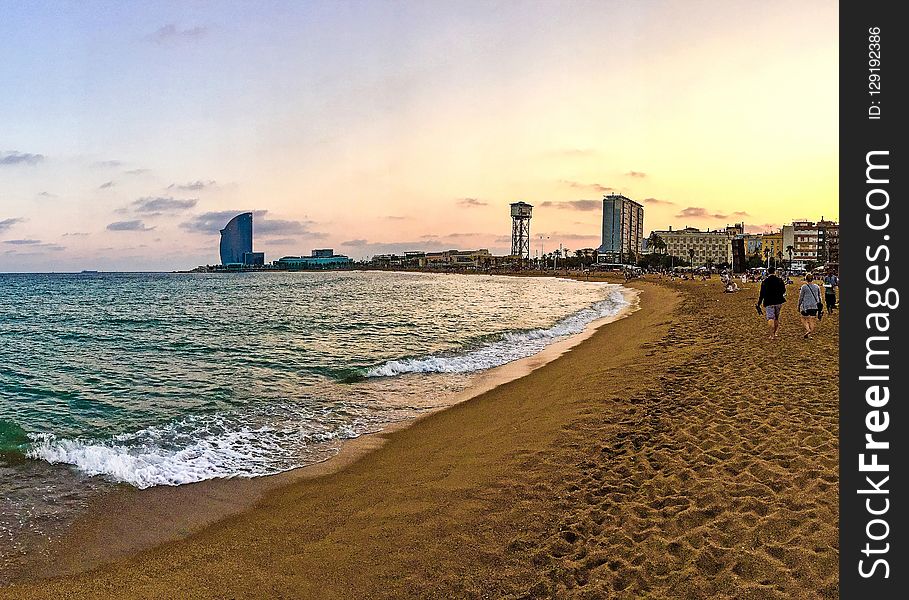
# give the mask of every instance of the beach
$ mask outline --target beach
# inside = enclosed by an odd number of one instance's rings
[[[299,477],[288,475],[138,491],[119,497],[146,517],[123,522],[111,505],[74,529],[45,561],[0,592],[1,598],[254,598],[430,597],[743,598],[838,598],[838,423],[838,315],[826,316],[813,340],[803,340],[793,301],[785,305],[780,340],[767,341],[765,321],[754,313],[758,283],[727,295],[716,278],[710,281],[635,280],[625,285],[640,290],[639,310],[603,326],[561,356],[517,378],[443,410],[349,444],[355,448]],[[176,539],[154,537],[158,528],[184,533]]]

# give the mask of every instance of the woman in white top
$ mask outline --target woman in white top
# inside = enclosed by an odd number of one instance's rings
[[[812,283],[814,279],[813,275],[807,274],[805,278],[805,282],[800,288],[798,300],[798,308],[805,331],[804,338],[808,339],[814,331],[823,313],[821,290],[817,284]]]

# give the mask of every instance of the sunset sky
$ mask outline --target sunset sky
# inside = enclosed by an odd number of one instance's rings
[[[521,199],[534,205],[532,255],[544,234],[546,252],[561,244],[571,249],[599,246],[602,195],[613,189],[645,204],[645,231],[673,226],[719,227],[742,220],[750,231],[764,231],[797,218],[837,218],[837,4],[830,1],[643,1],[219,2],[3,2],[0,27],[0,271],[169,270],[218,263],[218,231],[235,212],[255,209],[255,248],[271,260],[325,246],[357,258],[393,251],[488,248],[498,254],[510,250],[508,204]]]

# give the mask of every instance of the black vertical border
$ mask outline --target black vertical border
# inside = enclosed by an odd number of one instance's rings
[[[841,309],[840,343],[840,598],[905,598],[909,593],[905,522],[906,496],[897,490],[906,490],[906,390],[906,342],[898,336],[905,323],[904,309],[870,308],[865,298],[868,289],[905,291],[907,226],[902,207],[905,153],[902,148],[906,134],[904,111],[909,110],[903,90],[908,23],[897,16],[898,2],[841,0],[839,8],[839,119],[840,133],[839,166]],[[866,341],[870,335],[886,335],[866,328],[866,317],[871,312],[890,312],[888,370],[872,373],[889,375],[890,399],[887,405],[878,409],[889,412],[889,429],[873,436],[891,443],[889,450],[865,450],[866,416],[873,408],[866,403],[865,392],[873,382],[859,380],[870,371],[866,371]],[[880,462],[889,465],[889,481],[880,487],[890,491],[885,495],[862,495],[859,490],[870,488],[866,476],[879,483],[882,474],[859,472],[859,453],[877,453]],[[889,177],[889,183],[883,186],[866,183],[866,154],[873,151],[888,151]],[[866,526],[874,516],[865,508],[868,497],[877,510],[889,499],[889,510],[878,518],[888,521],[888,538],[876,542],[867,537]],[[880,94],[870,95],[870,29],[880,27]],[[884,186],[891,197],[887,209],[871,212],[866,206],[866,193]],[[865,271],[874,264],[889,266],[891,276],[885,285],[870,285]],[[868,570],[876,558],[883,558],[889,564],[889,578],[884,578],[882,564],[869,579],[859,575],[859,560]],[[869,248],[872,254],[881,244],[890,248],[889,262],[868,260]],[[886,230],[874,231],[865,222],[869,212],[876,223],[881,223],[885,211],[891,220]],[[870,542],[872,549],[890,543],[887,553],[866,555],[862,552]],[[869,119],[869,107],[880,106],[880,119]],[[870,531],[880,536],[886,529],[878,522]]]

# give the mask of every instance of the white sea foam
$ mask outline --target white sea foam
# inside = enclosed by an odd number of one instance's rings
[[[221,416],[189,418],[176,422],[116,436],[107,441],[71,439],[59,439],[49,434],[33,435],[32,445],[27,454],[30,458],[72,465],[89,476],[103,476],[112,481],[127,483],[141,489],[159,485],[173,486],[216,478],[251,477],[273,474],[302,465],[301,459],[293,450],[336,439],[354,438],[362,431],[354,424],[346,424],[334,430],[303,432],[264,426],[256,428],[234,426]]]
[[[389,361],[367,371],[367,377],[387,377],[410,373],[464,373],[483,370],[498,366],[536,354],[555,341],[583,332],[586,327],[595,320],[615,315],[629,303],[619,288],[614,288],[609,293],[607,298],[562,319],[549,328],[518,332],[509,332],[502,334],[501,338],[483,345],[476,349],[463,354],[434,356]]]

